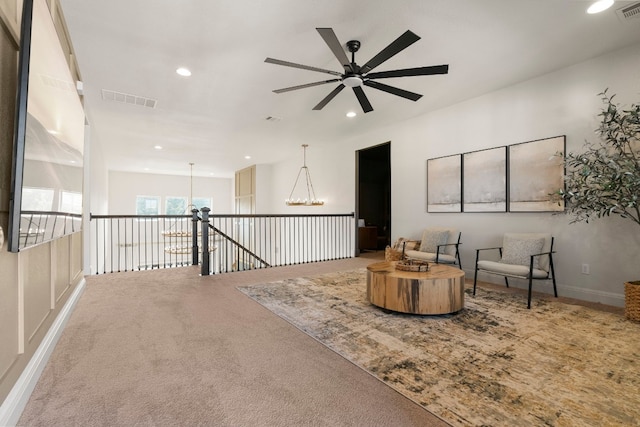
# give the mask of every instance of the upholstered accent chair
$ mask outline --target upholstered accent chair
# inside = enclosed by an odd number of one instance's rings
[[[461,233],[458,229],[451,228],[431,227],[424,230],[419,248],[412,250],[406,250],[405,253],[406,258],[411,259],[439,263],[457,264],[462,269],[459,252]]]
[[[528,280],[528,297],[527,308],[531,308],[532,286],[532,280],[552,280],[555,298],[558,296],[553,261],[553,248],[554,238],[549,233],[505,233],[502,247],[476,249],[476,261],[473,290],[473,295],[477,294],[476,289],[478,272],[504,276],[506,286],[509,288],[508,277],[518,278]],[[499,261],[480,260],[480,252],[489,250],[498,250],[501,257]]]

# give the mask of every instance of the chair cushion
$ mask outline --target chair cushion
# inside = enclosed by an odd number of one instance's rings
[[[435,262],[436,258],[436,252],[426,252],[415,250],[411,250],[405,252],[406,257],[410,259],[414,259],[418,260]],[[438,262],[443,263],[456,263],[456,257],[451,255],[441,253],[438,257]]]
[[[544,244],[542,249],[539,253],[549,253],[552,249],[552,241],[553,239],[551,233],[505,233],[505,236],[511,236],[517,238],[525,237],[526,238],[544,238]],[[539,261],[539,267],[540,269],[548,272],[550,268],[550,259],[548,255],[537,257]]]
[[[531,255],[541,253],[545,240],[543,237],[531,236],[524,235],[516,236],[512,234],[505,234],[503,242],[503,247],[501,263],[508,264],[514,264],[529,267],[531,259]],[[539,257],[534,257],[533,269],[539,269]]]
[[[456,255],[456,246],[452,244],[458,244],[460,236],[460,232],[456,229],[450,228],[449,231],[449,239],[447,243],[451,244],[451,245],[445,247],[444,251],[447,254],[454,256]]]
[[[436,253],[438,249],[438,245],[443,245],[448,243],[449,235],[449,229],[432,227],[424,230],[420,247],[420,251],[430,253]],[[446,247],[440,247],[440,253],[444,253]]]
[[[492,273],[513,276],[528,277],[529,267],[515,264],[507,264],[500,262],[481,260],[483,261],[478,261],[477,266],[480,271],[484,271]],[[546,279],[548,276],[548,272],[534,268],[531,276],[535,279]]]

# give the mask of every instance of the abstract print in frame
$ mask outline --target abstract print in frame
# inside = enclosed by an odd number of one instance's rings
[[[463,154],[463,212],[505,212],[507,207],[507,184],[506,179],[507,173],[506,146]]]
[[[462,185],[461,181],[462,171],[461,155],[449,156],[431,159],[427,159],[427,212],[461,212],[461,197]]]
[[[509,146],[509,212],[564,212],[564,200],[553,197],[553,194],[564,188],[564,161],[566,138],[564,135],[555,137],[517,144]]]

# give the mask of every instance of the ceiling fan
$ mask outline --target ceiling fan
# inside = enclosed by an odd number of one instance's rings
[[[419,100],[422,95],[380,83],[375,79],[427,75],[448,74],[448,65],[429,66],[370,73],[374,68],[386,61],[420,39],[420,37],[408,30],[362,66],[358,65],[355,61],[355,53],[359,50],[361,43],[357,40],[350,40],[345,44],[351,54],[351,62],[332,28],[316,28],[319,33],[344,69],[344,73],[270,58],[266,58],[264,62],[330,74],[338,77],[337,78],[274,90],[275,94],[336,82],[341,83],[313,108],[313,110],[320,110],[347,86],[352,88],[362,108],[365,113],[374,111],[362,87],[363,85],[415,101]]]

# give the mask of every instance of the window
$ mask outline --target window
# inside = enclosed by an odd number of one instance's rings
[[[136,215],[159,215],[159,210],[160,198],[157,196],[136,196]]]
[[[194,197],[192,202],[196,209],[200,210],[203,207],[207,207],[211,208],[211,200],[210,198],[202,197]]]
[[[165,213],[168,215],[183,215],[187,213],[187,197],[166,197],[165,204]]]
[[[54,190],[50,188],[40,188],[24,187],[22,191],[22,204],[21,209],[24,211],[52,211],[53,209]]]
[[[78,192],[62,191],[61,194],[60,207],[60,211],[68,213],[81,214],[82,212],[82,194]]]

